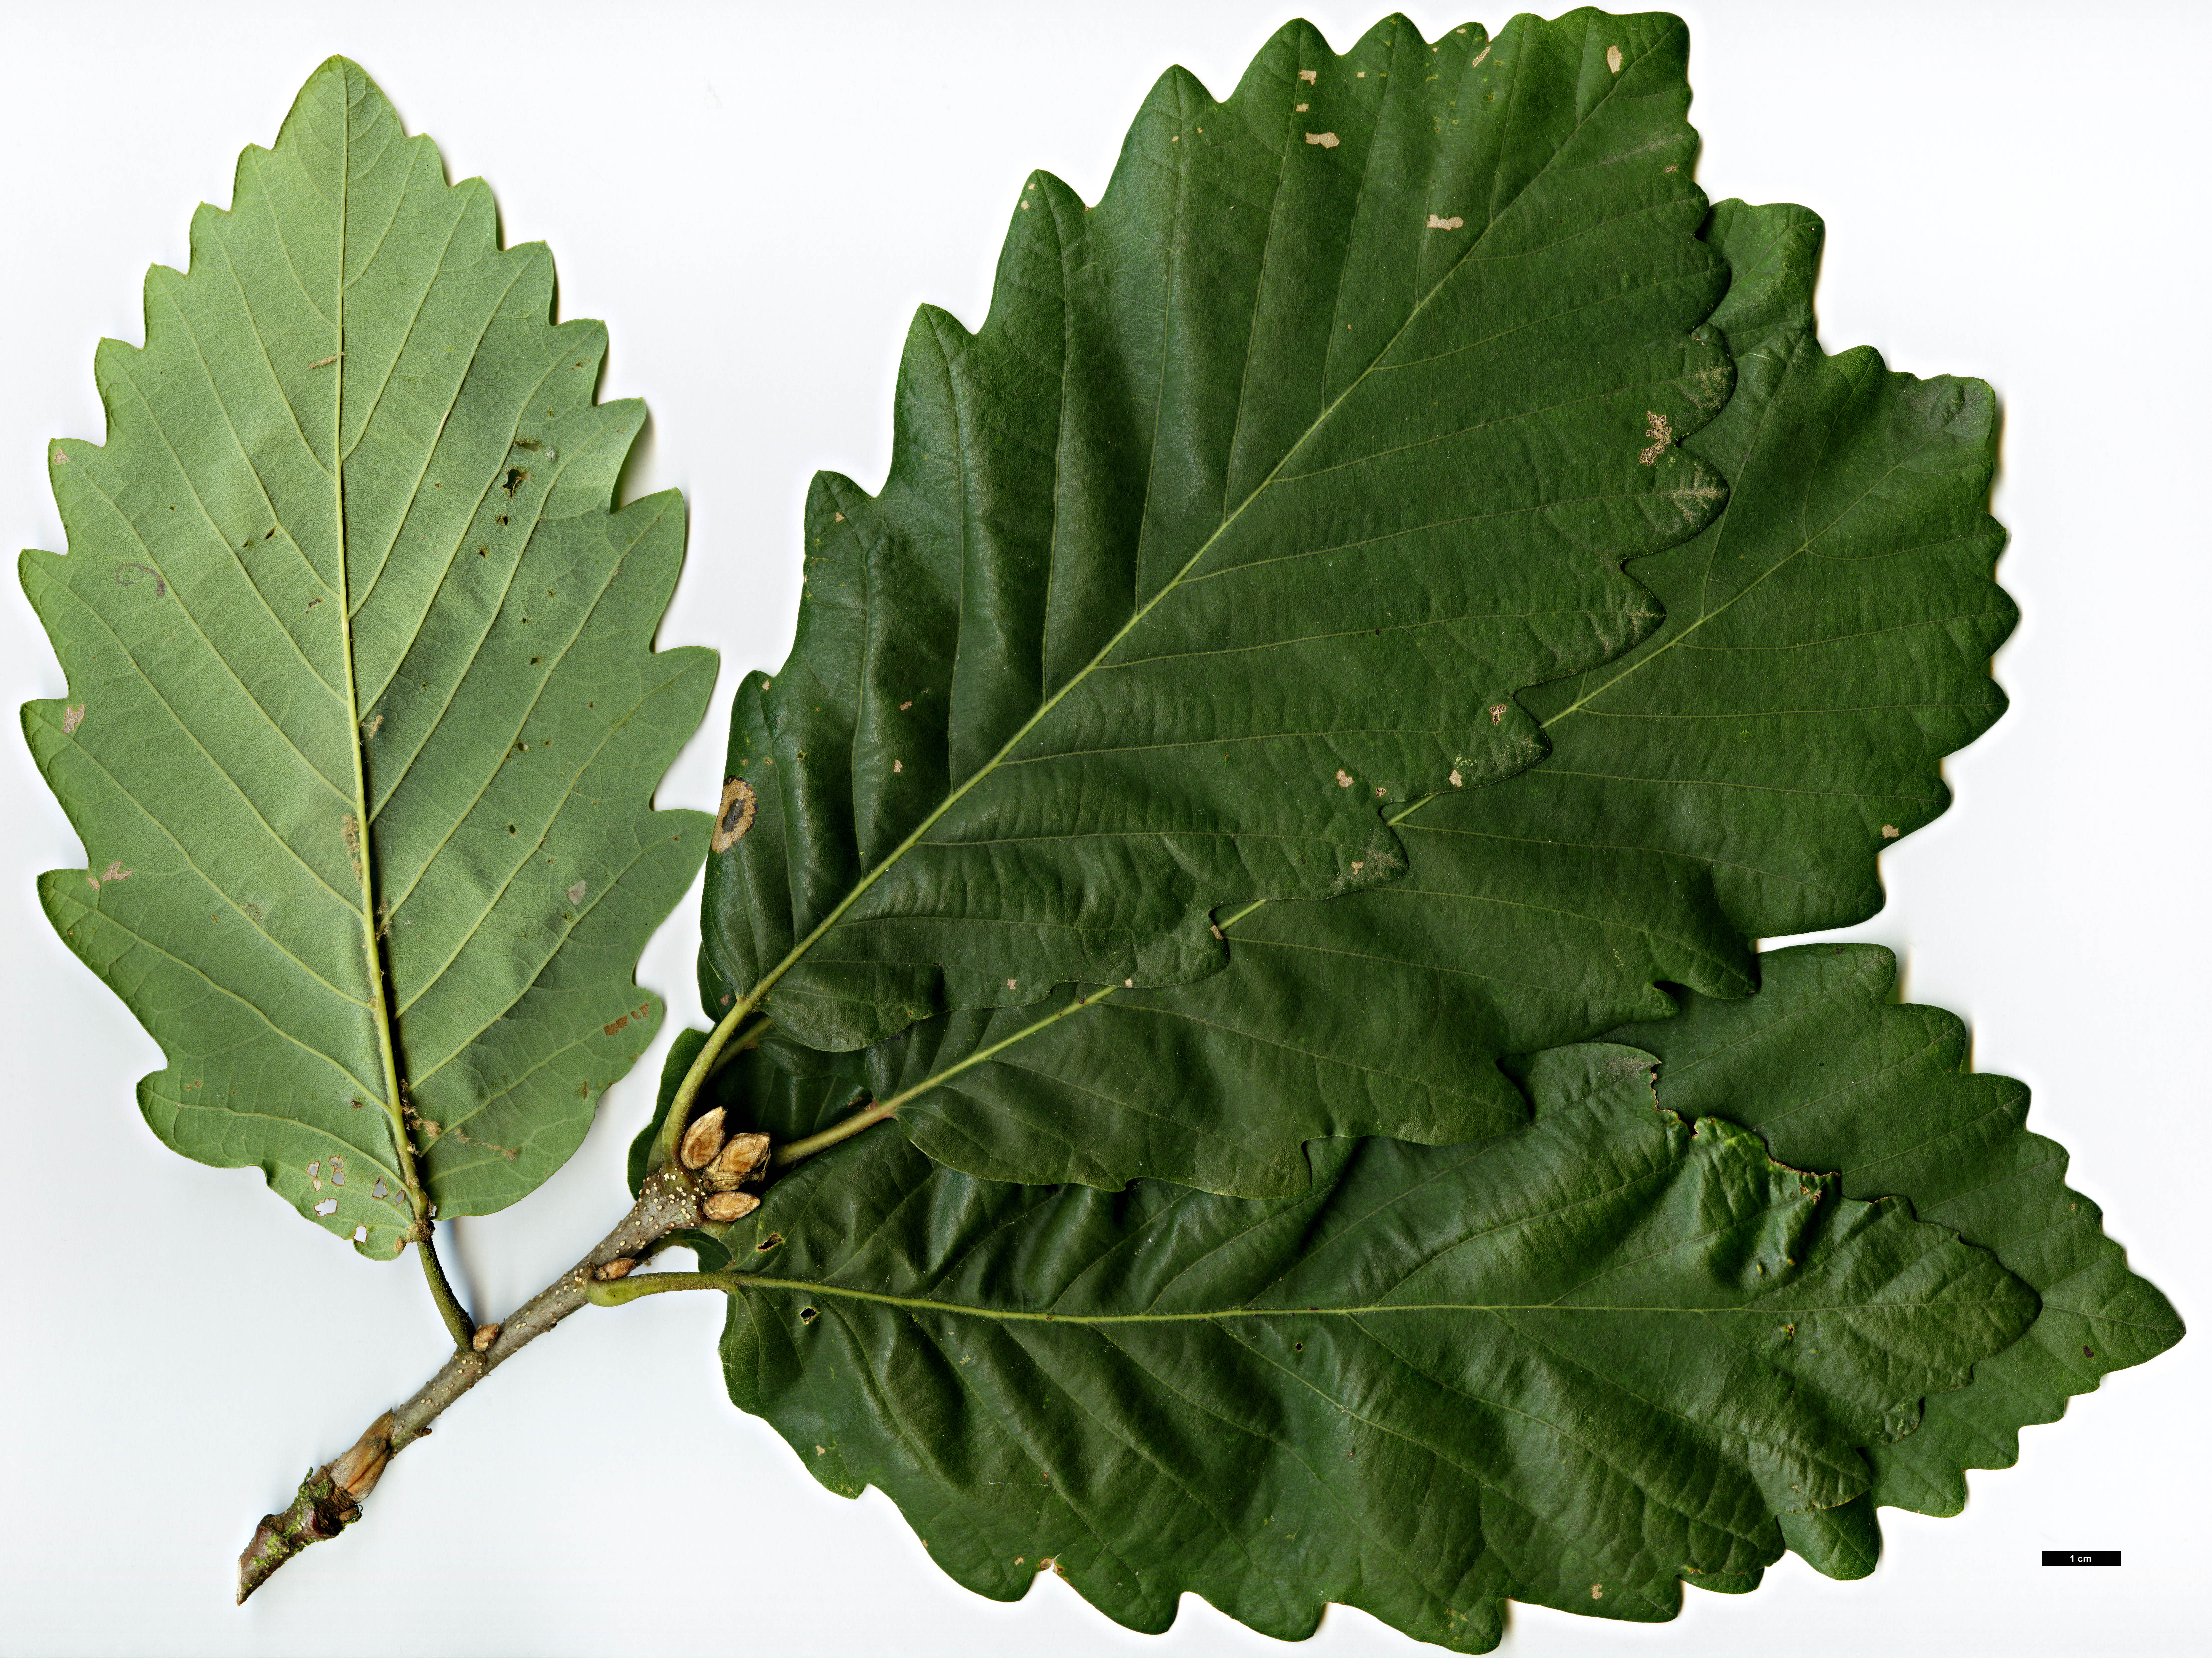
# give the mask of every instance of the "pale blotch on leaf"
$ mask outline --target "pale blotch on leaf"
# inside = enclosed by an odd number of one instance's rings
[[[86,709],[86,704],[79,703],[65,707],[62,729],[64,735],[73,734],[82,721]]]
[[[1608,46],[1606,55],[1609,70],[1618,75],[1623,65],[1623,56],[1618,45]]]
[[[1885,823],[1881,827],[1881,835],[1886,839],[1892,839],[1896,838],[1901,834],[1898,827],[1893,824]]]
[[[726,780],[711,848],[715,854],[725,853],[746,834],[754,821],[757,808],[757,796],[751,784],[741,777]]]
[[[1304,135],[1305,143],[1309,145],[1331,149],[1337,147],[1341,141],[1336,133],[1330,131],[1316,134],[1310,132]]]
[[[1455,230],[1462,228],[1464,222],[1462,217],[1455,216],[1448,218],[1431,213],[1427,216],[1426,228],[1432,229]]]
[[[1351,775],[1342,768],[1339,768],[1335,774],[1336,784],[1341,788],[1349,788],[1354,780]]]
[[[586,881],[579,880],[566,890],[566,897],[571,905],[580,904],[588,890],[588,885]]]

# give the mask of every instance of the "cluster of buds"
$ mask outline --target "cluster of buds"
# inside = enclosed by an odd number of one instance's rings
[[[759,1182],[768,1171],[769,1138],[760,1133],[725,1133],[723,1108],[716,1107],[704,1113],[690,1124],[679,1144],[679,1159],[706,1192],[701,1208],[706,1220],[721,1224],[737,1221],[759,1206],[759,1196],[738,1188]]]

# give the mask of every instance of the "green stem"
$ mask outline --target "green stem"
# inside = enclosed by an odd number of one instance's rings
[[[1107,999],[1128,987],[1109,986],[1081,997],[1010,1035],[887,1099],[871,1102],[825,1130],[777,1146],[771,1154],[771,1166],[784,1169],[851,1138],[895,1114],[901,1106],[1066,1017]],[[712,1057],[719,1049],[711,1037],[672,1102],[658,1153],[659,1165],[671,1161],[689,1116],[689,1104],[698,1086],[721,1062]],[[1222,934],[1273,900],[1255,898],[1215,924]],[[1395,828],[1436,796],[1427,795],[1410,802],[1384,820]],[[723,1021],[726,1026],[758,1001],[758,988]],[[732,1054],[744,1044],[732,1043]]]
[[[758,1042],[773,1025],[764,1014],[746,1021],[740,1029],[736,1022],[758,1001],[757,990],[718,1023],[687,1071],[672,1101],[654,1148],[651,1166],[659,1168],[677,1167],[678,1149],[690,1120],[691,1109],[703,1084],[730,1059]]]
[[[749,1285],[751,1275],[727,1272],[662,1272],[633,1275],[608,1282],[590,1282],[584,1286],[585,1297],[592,1304],[603,1307],[620,1306],[647,1296],[684,1291],[714,1290],[732,1292]]]
[[[1077,998],[1040,1019],[884,1101],[872,1102],[827,1129],[776,1147],[771,1154],[771,1166],[782,1169],[848,1139],[893,1114],[902,1105],[1062,1019],[1116,994],[1124,986],[1108,986]]]
[[[433,1299],[458,1348],[469,1351],[477,1329],[474,1322],[460,1303],[445,1273],[433,1242],[434,1223],[425,1218],[417,1242],[422,1268]]]

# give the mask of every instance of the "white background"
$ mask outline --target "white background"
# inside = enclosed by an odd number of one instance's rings
[[[331,52],[358,58],[462,176],[489,179],[511,240],[551,243],[566,313],[605,318],[613,340],[603,395],[647,397],[653,421],[632,490],[680,485],[692,501],[690,560],[662,641],[719,647],[726,689],[662,792],[664,804],[714,805],[727,686],[786,649],[798,591],[800,500],[817,466],[882,479],[896,354],[917,301],[981,322],[1002,225],[1030,167],[1050,168],[1095,200],[1148,82],[1178,61],[1224,95],[1293,0],[1118,0],[1079,4],[63,4],[9,3],[0,22],[0,544],[59,548],[42,443],[104,433],[90,370],[98,337],[143,339],[138,285],[149,262],[183,265],[192,204],[228,200],[236,152],[271,139],[300,82]],[[887,1501],[833,1497],[721,1393],[712,1297],[675,1297],[574,1319],[455,1410],[384,1481],[362,1525],[291,1566],[245,1611],[228,1605],[233,1561],[257,1517],[437,1364],[444,1339],[414,1270],[379,1267],[301,1223],[249,1172],[202,1169],[157,1145],[131,1102],[158,1050],[46,927],[32,878],[83,854],[12,733],[0,740],[6,1095],[0,1105],[0,1648],[11,1654],[1214,1654],[1272,1647],[1194,1600],[1159,1641],[1118,1630],[1052,1578],[1012,1607],[974,1598],[938,1574]],[[1883,858],[1889,908],[1856,933],[1901,950],[1910,994],[1968,1017],[1980,1068],[2018,1075],[2137,1266],[2204,1322],[2206,904],[2207,253],[2201,71],[2212,45],[2203,6],[1686,3],[1708,191],[1811,205],[1831,229],[1820,306],[1830,347],[1872,343],[1898,367],[1992,380],[2008,411],[1997,510],[2014,534],[2001,574],[2027,617],[1997,662],[2013,711],[1950,768],[1954,810]],[[1516,1608],[1509,1654],[2161,1654],[2191,1649],[2205,1538],[2207,1339],[2205,1333],[2026,1434],[2018,1468],[1977,1474],[1965,1515],[1942,1521],[1886,1510],[1887,1559],[1871,1580],[1836,1585],[1786,1558],[1748,1598],[1690,1593],[1680,1621],[1646,1627]],[[648,1111],[657,1047],[560,1176],[507,1215],[462,1224],[449,1253],[473,1305],[505,1310],[579,1254],[621,1210],[620,1153]],[[27,605],[0,597],[0,702],[60,695],[64,683]],[[641,977],[684,1011],[696,925],[688,901],[647,954]],[[1410,1653],[1403,1637],[1339,1608],[1311,1651]],[[1372,4],[1321,0],[1309,12],[1340,49],[1376,18]],[[2121,1547],[2120,1571],[2043,1570],[2040,1549]],[[1413,18],[1431,38],[1465,17],[1424,3]]]

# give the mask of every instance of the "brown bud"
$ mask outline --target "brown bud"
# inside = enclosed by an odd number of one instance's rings
[[[599,1282],[613,1281],[627,1276],[637,1264],[634,1258],[625,1256],[614,1259],[592,1268],[592,1277]]]
[[[503,1327],[498,1323],[487,1323],[477,1327],[473,1333],[471,1345],[473,1351],[480,1354],[488,1351],[498,1339]]]
[[[765,1133],[746,1133],[732,1136],[714,1159],[703,1169],[702,1182],[710,1192],[733,1191],[766,1167],[769,1142]]]
[[[696,1170],[704,1167],[720,1151],[724,1140],[724,1109],[718,1106],[703,1114],[689,1127],[680,1141],[679,1157],[685,1167]]]
[[[717,1192],[708,1197],[702,1206],[702,1212],[708,1221],[721,1224],[734,1223],[758,1207],[760,1199],[751,1193],[738,1192]]]
[[[328,1465],[327,1472],[334,1487],[356,1501],[368,1495],[380,1479],[391,1455],[390,1437],[394,1425],[392,1414],[388,1412],[380,1416],[350,1448]]]

